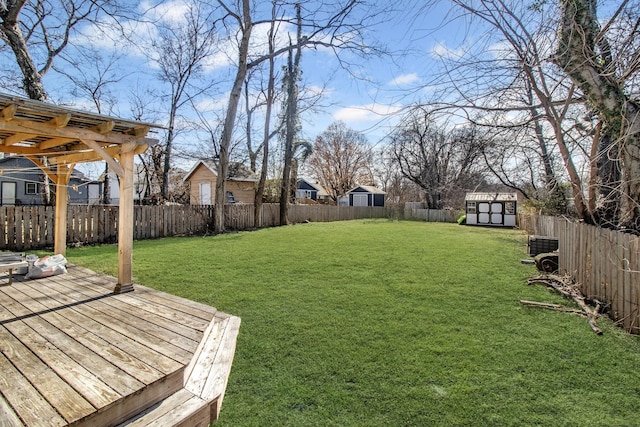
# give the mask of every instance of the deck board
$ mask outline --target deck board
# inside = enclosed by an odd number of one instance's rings
[[[72,421],[88,415],[96,409],[75,390],[19,341],[5,330],[0,330],[0,340],[2,344],[4,354],[14,367],[22,367],[22,375],[48,401],[51,406],[57,409],[59,413],[65,414],[67,420]]]
[[[102,357],[112,359],[115,364],[125,369],[127,373],[147,384],[152,382],[162,377],[164,373],[172,372],[180,368],[178,363],[131,340],[123,340],[121,335],[117,335],[110,329],[86,317],[79,316],[74,310],[68,310],[63,314],[55,312],[43,314],[43,318],[59,329],[68,331],[80,343]],[[38,297],[46,308],[50,308],[50,300],[42,298],[43,294],[30,288],[24,288],[25,293],[34,299]],[[140,359],[134,358],[132,354],[138,354]],[[154,360],[153,364],[145,363],[149,360]]]
[[[0,286],[0,425],[15,426],[104,426],[123,422],[155,404],[170,408],[174,405],[176,423],[189,422],[189,408],[203,403],[202,399],[188,396],[184,389],[185,369],[192,361],[207,329],[224,329],[229,316],[205,305],[136,285],[134,292],[118,295],[113,294],[115,279],[80,267],[68,266],[68,274],[28,281],[17,276],[12,285]],[[186,410],[183,420],[178,408]]]
[[[113,329],[120,334],[133,339],[181,363],[189,360],[192,354],[189,350],[190,346],[185,349],[171,340],[174,336],[152,334],[147,328],[148,322],[138,318],[136,313],[124,312],[107,304],[101,304],[99,297],[88,298],[82,293],[68,290],[52,281],[50,288],[61,292],[51,297],[62,303],[70,305],[81,314]],[[83,299],[91,304],[80,304],[74,305]]]

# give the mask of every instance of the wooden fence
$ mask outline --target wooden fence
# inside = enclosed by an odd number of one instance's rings
[[[212,231],[214,206],[176,206],[134,206],[134,239],[138,240],[173,236],[205,234]],[[55,209],[50,206],[17,206],[13,207],[1,206],[0,211],[0,249],[20,251],[53,246]],[[117,241],[118,207],[98,205],[69,205],[67,215],[67,241],[69,245],[82,244],[113,243]],[[289,223],[314,222],[324,222],[366,218],[399,218],[400,212],[394,208],[303,205],[290,205],[289,210]],[[244,230],[257,228],[254,222],[254,205],[230,205],[225,208],[225,227],[230,230]],[[263,204],[260,227],[270,227],[279,225],[279,204]]]
[[[609,313],[613,320],[617,322],[627,331],[636,334],[640,334],[640,237],[571,221],[563,218],[529,215],[520,215],[520,227],[530,234],[556,237],[559,241],[559,264],[560,274],[570,275],[579,286],[586,297],[601,300],[609,305]]]
[[[426,209],[424,203],[416,202],[409,202],[404,204],[404,219],[411,219],[422,220],[430,222],[456,222],[458,218],[461,214],[460,211],[449,209],[435,210],[437,209]]]

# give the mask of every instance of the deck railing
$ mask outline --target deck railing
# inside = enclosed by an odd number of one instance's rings
[[[634,235],[601,228],[557,217],[530,215],[521,215],[519,219],[521,228],[530,234],[554,237],[558,238],[559,248],[559,273],[571,276],[588,298],[597,299],[608,304],[610,316],[626,330],[635,334],[640,334],[640,237]]]

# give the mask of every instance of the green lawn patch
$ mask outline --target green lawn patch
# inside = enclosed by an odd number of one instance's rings
[[[359,220],[333,223],[315,223],[206,237],[174,238],[135,242],[134,249],[134,274],[136,282],[205,303],[243,318],[236,354],[218,426],[638,426],[640,407],[640,342],[603,319],[598,322],[605,335],[595,335],[581,316],[520,306],[519,299],[571,304],[541,286],[527,286],[526,279],[536,274],[534,267],[519,263],[526,255],[526,236],[518,231],[432,223],[379,220]],[[114,245],[68,249],[68,261],[102,272],[117,274],[117,249]]]

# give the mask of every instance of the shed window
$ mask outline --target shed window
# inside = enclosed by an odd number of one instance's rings
[[[468,202],[467,205],[467,213],[471,214],[475,214],[476,212],[476,202]]]
[[[505,203],[505,214],[512,215],[516,214],[515,213],[515,202],[511,201]]]
[[[227,191],[226,194],[226,202],[230,204],[232,204],[236,203],[236,201],[233,192],[229,191]]]
[[[33,182],[26,182],[25,185],[25,194],[28,195],[34,195],[38,194],[37,191],[37,183]]]

